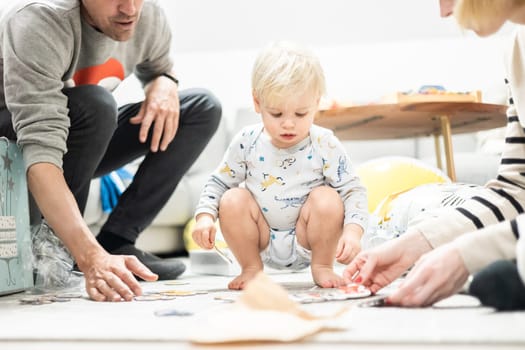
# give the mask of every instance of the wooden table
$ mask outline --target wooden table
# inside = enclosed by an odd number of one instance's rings
[[[420,102],[416,103],[392,104],[376,104],[347,107],[319,111],[315,121],[316,124],[333,130],[341,140],[362,140],[408,138],[434,135],[437,165],[442,169],[441,153],[439,136],[442,135],[448,175],[454,182],[456,179],[451,135],[484,130],[505,126],[507,121],[505,112],[507,107],[502,105],[473,102]]]

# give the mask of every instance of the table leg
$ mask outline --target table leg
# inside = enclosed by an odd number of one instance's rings
[[[440,116],[441,126],[441,131],[443,138],[445,154],[446,161],[447,167],[447,173],[450,178],[454,183],[456,180],[455,167],[454,163],[452,142],[451,135],[451,130],[450,121],[447,115]]]
[[[439,169],[443,170],[443,167],[441,154],[440,139],[439,140],[440,135],[438,134],[434,134],[435,155],[436,157],[436,164]]]

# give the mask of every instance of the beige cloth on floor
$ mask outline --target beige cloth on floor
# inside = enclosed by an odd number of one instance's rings
[[[341,326],[336,325],[334,320],[348,309],[344,307],[334,315],[326,317],[318,317],[307,312],[289,298],[287,291],[261,272],[250,282],[235,303],[199,316],[189,325],[188,340],[197,343],[220,343],[270,341],[289,342],[296,341],[324,330],[342,330]]]

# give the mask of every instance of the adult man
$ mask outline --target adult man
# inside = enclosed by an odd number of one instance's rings
[[[20,3],[5,12],[0,22],[0,93],[0,134],[17,140],[22,150],[27,170],[28,186],[43,216],[71,253],[85,276],[87,293],[95,300],[129,300],[142,291],[133,274],[145,280],[151,280],[173,278],[183,272],[185,266],[177,260],[164,260],[136,249],[134,243],[140,233],[153,219],[169,198],[181,178],[201,152],[217,128],[221,113],[220,104],[208,91],[197,89],[179,91],[170,56],[171,36],[167,20],[157,3],[147,0],[44,0]],[[82,217],[91,179],[115,169],[145,154],[131,185],[124,193],[95,240]],[[144,85],[145,101],[118,108],[109,91],[133,72]]]

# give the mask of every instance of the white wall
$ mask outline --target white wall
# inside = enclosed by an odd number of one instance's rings
[[[511,30],[510,26],[505,27],[499,35],[484,39],[459,29],[453,18],[440,19],[437,0],[223,0],[160,0],[172,22],[174,37],[174,57],[182,88],[197,86],[206,87],[213,91],[222,101],[226,118],[230,118],[239,107],[250,106],[250,72],[257,50],[270,41],[282,39],[299,41],[311,47],[319,56],[326,72],[329,98],[364,103],[379,99],[383,95],[396,91],[414,89],[424,84],[441,84],[450,90],[461,91],[481,89],[487,101],[502,102],[502,84],[504,75],[501,59],[502,40]]]
[[[176,48],[179,52],[194,51],[218,51],[257,48],[262,46],[269,40],[283,39],[305,41],[316,46],[338,46],[344,44],[368,43],[417,40],[457,36],[460,32],[453,19],[439,19],[438,0],[219,0],[160,0],[173,24]]]
[[[357,44],[319,48],[315,49],[320,57],[326,73],[328,89],[327,97],[359,103],[365,103],[378,100],[382,96],[392,92],[413,89],[425,84],[440,84],[453,91],[466,91],[481,89],[485,97],[494,100],[494,95],[501,95],[504,74],[501,58],[501,40],[497,37],[483,40],[474,38],[435,39],[424,41],[382,43],[378,44]],[[176,57],[177,70],[182,82],[181,88],[189,86],[202,86],[207,87],[217,94],[223,103],[225,114],[229,115],[235,112],[237,108],[251,106],[250,87],[250,72],[257,50],[253,49],[179,53]]]

